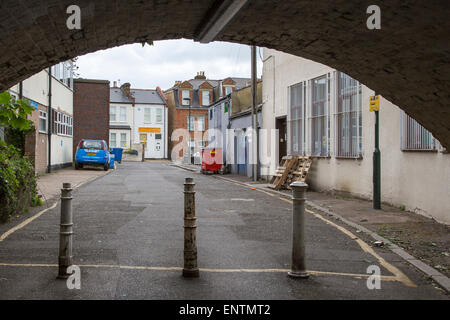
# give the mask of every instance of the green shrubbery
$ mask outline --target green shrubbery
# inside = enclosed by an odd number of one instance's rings
[[[6,222],[12,215],[22,213],[27,210],[30,205],[39,205],[41,202],[36,193],[36,180],[33,166],[28,159],[23,157],[25,135],[28,130],[33,130],[33,122],[27,119],[27,116],[31,115],[33,109],[27,101],[21,100],[15,101],[7,91],[0,93],[0,125],[6,127],[6,140],[12,145],[8,145],[0,139],[0,222]],[[13,144],[17,145],[14,148]]]
[[[29,160],[21,156],[12,145],[8,146],[2,141],[0,141],[0,222],[7,222],[12,215],[23,213],[31,205],[40,205],[41,202],[36,193],[36,181],[34,169]]]

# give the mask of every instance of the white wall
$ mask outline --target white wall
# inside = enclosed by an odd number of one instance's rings
[[[38,73],[23,81],[23,96],[40,104],[48,107],[49,77],[47,69],[45,69]],[[52,148],[51,163],[53,165],[58,165],[71,163],[73,158],[73,137],[61,136],[56,134],[52,134],[51,143]],[[73,117],[73,91],[53,77],[52,78],[52,108],[61,111]],[[11,88],[12,92],[19,93],[19,83]]]
[[[73,159],[73,136],[69,137],[60,135],[54,133],[51,138],[52,152],[51,165],[60,165],[65,164],[72,163]],[[73,91],[69,88],[54,78],[52,76],[52,108],[61,112],[63,112],[73,117]],[[72,120],[76,122],[76,119]]]
[[[148,137],[147,139],[148,143],[145,158],[151,158],[160,159],[167,158],[167,111],[164,105],[136,104],[134,108],[134,125],[133,130],[134,140],[135,144],[140,142],[140,134],[145,134],[139,132],[139,128],[156,128],[160,129],[161,141],[155,140],[155,133],[147,133]],[[149,122],[144,121],[145,108],[151,108],[151,121]],[[162,109],[162,117],[161,122],[156,122],[156,115],[157,109]],[[158,152],[156,149],[156,144],[160,143],[159,144],[160,149]]]
[[[450,223],[450,154],[439,152],[415,151],[402,151],[400,147],[400,109],[381,96],[380,107],[380,123],[381,175],[381,198],[383,202],[398,206],[404,206],[408,210],[419,213],[445,223]],[[330,140],[330,157],[314,159],[307,181],[313,189],[321,191],[329,191],[334,190],[348,192],[360,197],[368,199],[372,199],[372,177],[375,117],[374,113],[369,111],[369,97],[375,93],[363,85],[362,90],[362,159],[344,159],[335,157],[334,146],[334,121],[331,117]],[[275,128],[275,117],[287,115],[288,101],[288,87],[294,84],[320,76],[335,70],[324,65],[305,59],[272,50],[264,49],[263,86],[263,128],[268,129]],[[262,174],[273,175],[275,170],[278,157],[278,151],[270,155],[270,165],[262,168]],[[290,133],[288,128],[288,155],[290,147]],[[306,122],[306,130],[308,133],[308,122]],[[274,88],[273,78],[277,82]]]

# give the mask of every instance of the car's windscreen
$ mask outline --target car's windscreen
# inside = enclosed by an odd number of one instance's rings
[[[101,141],[84,141],[82,144],[81,149],[94,149],[101,150],[103,149]]]

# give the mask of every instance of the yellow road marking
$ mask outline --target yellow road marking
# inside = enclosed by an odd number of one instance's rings
[[[326,223],[336,228],[345,234],[352,239],[356,241],[363,251],[369,253],[378,260],[379,264],[392,273],[397,280],[407,286],[412,287],[417,287],[404,273],[394,266],[386,261],[385,259],[380,256],[366,243],[360,239],[348,230],[343,227],[338,225],[327,219],[326,219],[321,215],[305,208],[305,211],[311,214],[320,219]],[[279,197],[280,200],[287,202],[291,204],[293,203],[293,201],[282,197]]]
[[[31,217],[27,219],[18,225],[9,230],[0,236],[0,242],[7,238],[10,235],[16,231],[21,229],[33,221],[49,210],[50,210],[56,207],[58,202],[57,202],[50,207],[49,207],[43,210]]]
[[[115,269],[138,270],[165,271],[181,271],[184,269],[180,267],[162,267],[140,266],[105,265],[77,265],[81,268],[100,268]],[[199,268],[199,272],[216,273],[286,273],[290,271],[289,269],[223,269],[203,268]],[[360,279],[364,278],[368,278],[371,274],[360,274],[346,273],[332,272],[308,270],[307,272],[314,275],[329,275],[351,277]],[[0,267],[52,267],[57,268],[58,264],[22,264],[0,263]],[[393,276],[380,276],[381,281],[399,281],[397,277]]]
[[[369,245],[362,240],[357,237],[352,233],[346,229],[326,219],[320,215],[310,210],[306,209],[306,212],[313,214],[316,217],[322,220],[326,223],[333,226],[348,236],[356,241],[362,249],[364,251],[370,254],[375,257],[382,266],[393,274],[394,274],[397,279],[401,282],[407,286],[412,287],[416,287],[416,285],[402,272],[397,268],[388,262],[383,258],[376,253]]]

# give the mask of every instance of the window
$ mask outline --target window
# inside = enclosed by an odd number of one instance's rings
[[[111,147],[115,147],[117,146],[116,133],[110,133],[110,145]]]
[[[337,74],[337,103],[334,116],[335,124],[336,150],[336,156],[353,158],[361,156],[362,152],[362,86],[358,81],[343,73],[339,72]]]
[[[51,69],[51,73],[56,79],[70,88],[73,89],[73,85],[74,67],[73,63],[71,60],[63,62],[53,66]]]
[[[81,145],[80,148],[81,149],[90,149],[103,150],[107,149],[104,147],[106,147],[102,141],[94,140],[84,140]]]
[[[438,150],[439,146],[439,142],[433,137],[431,133],[423,127],[417,122],[403,111],[401,110],[400,120],[401,134],[401,150],[406,151],[413,151],[418,150],[431,151]]]
[[[231,87],[225,87],[225,95],[227,95],[233,92],[233,88]]]
[[[120,136],[120,147],[122,148],[126,148],[127,144],[127,134],[125,133],[121,133]]]
[[[155,140],[161,140],[162,138],[162,134],[155,134]]]
[[[203,116],[199,116],[197,119],[197,130],[200,131],[205,131],[205,117]]]
[[[187,118],[187,127],[189,131],[194,131],[195,129],[194,130],[194,125],[195,117],[193,116],[191,116],[189,120],[189,115]]]
[[[156,121],[157,123],[161,123],[162,121],[162,110],[163,109],[160,108],[156,109]]]
[[[305,119],[306,89],[306,82],[303,82],[290,87],[290,105],[289,112],[288,121],[290,128],[290,136],[292,137],[290,140],[290,146],[291,154],[296,155],[304,155],[305,151],[305,143],[304,137]]]
[[[210,92],[205,90],[203,91],[202,92],[202,105],[204,106],[208,106],[210,103]]]
[[[149,108],[144,108],[144,122],[151,122],[151,109]]]
[[[72,136],[73,134],[73,120],[72,116],[57,111],[53,109],[52,112],[52,123],[53,121],[52,128],[52,133],[64,136]]]
[[[47,131],[47,112],[43,111],[39,111],[39,132],[46,133]]]
[[[120,107],[120,122],[125,122],[127,121],[126,108],[127,107]]]
[[[329,106],[330,90],[329,81],[330,83],[329,75],[325,75],[311,80],[311,96],[310,125],[310,139],[311,143],[310,147],[312,156],[329,156]]]
[[[189,106],[191,104],[190,97],[190,91],[188,90],[182,90],[182,105],[185,106]]]
[[[110,109],[110,120],[111,122],[115,122],[116,120],[116,108],[115,106],[111,106]]]

